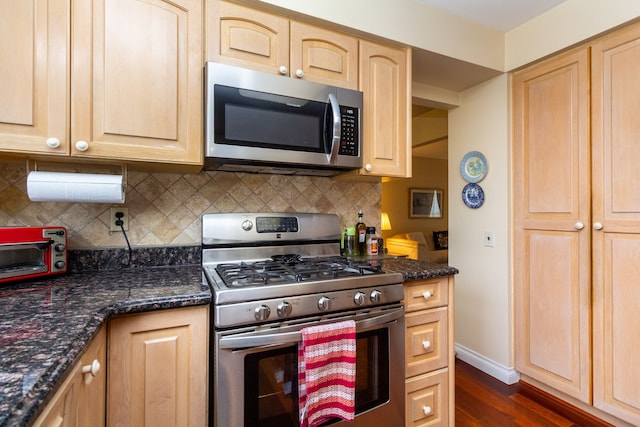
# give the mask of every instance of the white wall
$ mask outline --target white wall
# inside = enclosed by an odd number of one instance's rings
[[[450,14],[414,0],[259,0],[264,4],[269,4],[332,22],[412,46],[497,70],[502,70],[504,65],[504,34],[462,19]],[[254,3],[258,0],[244,0]]]
[[[575,44],[636,18],[640,16],[640,0],[568,0],[567,1],[539,16],[506,33],[505,38],[505,70],[511,70]]]
[[[502,75],[461,93],[461,106],[449,111],[449,166],[448,170],[449,190],[448,204],[449,216],[449,264],[458,268],[460,272],[456,277],[456,343],[505,367],[513,367],[511,293],[509,279],[509,223],[510,189],[508,79],[507,75]],[[462,201],[461,192],[466,183],[459,172],[460,160],[468,151],[481,151],[488,161],[488,174],[479,184],[484,191],[485,199],[484,205],[477,209],[468,208]],[[484,231],[494,233],[495,247],[484,247]]]

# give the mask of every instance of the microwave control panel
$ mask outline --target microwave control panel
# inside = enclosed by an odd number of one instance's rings
[[[341,142],[339,150],[339,155],[358,156],[359,154],[359,110],[356,108],[345,106],[340,106],[342,124],[341,129]]]

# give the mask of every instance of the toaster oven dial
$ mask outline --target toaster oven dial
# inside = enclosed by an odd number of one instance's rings
[[[284,301],[277,305],[277,313],[279,317],[286,317],[291,315],[292,310],[292,306],[289,302]]]
[[[54,250],[58,252],[62,252],[66,249],[66,245],[63,243],[58,243],[54,245]]]
[[[354,296],[353,300],[356,305],[361,306],[365,304],[365,294],[362,292],[357,292]]]
[[[60,260],[54,263],[54,267],[57,269],[63,269],[65,266],[65,262]]]
[[[270,315],[270,311],[271,311],[269,307],[265,305],[259,305],[254,311],[254,315],[255,319],[259,321],[263,321],[268,319]]]

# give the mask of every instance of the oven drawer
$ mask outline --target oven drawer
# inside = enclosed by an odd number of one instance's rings
[[[405,314],[405,336],[406,378],[434,370],[446,367],[448,362],[448,311],[447,306],[435,309]]]
[[[448,369],[443,369],[438,371],[418,376],[407,380],[405,384],[406,397],[405,401],[406,421],[406,427],[449,426],[448,411],[449,392],[448,375]]]
[[[448,277],[433,278],[414,281],[406,282],[404,286],[405,312],[410,312],[444,306],[448,305]]]

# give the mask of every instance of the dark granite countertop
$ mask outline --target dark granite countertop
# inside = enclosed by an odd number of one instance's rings
[[[209,304],[211,300],[210,288],[203,283],[200,265],[186,265],[177,267],[136,268],[68,274],[47,279],[0,286],[0,426],[15,426],[28,425],[51,397],[68,370],[74,365],[105,321],[115,315],[186,306]]]
[[[403,257],[391,257],[387,256],[381,260],[384,271],[388,272],[401,273],[405,281],[424,279],[458,274],[460,270],[445,264],[436,264],[419,261]]]
[[[458,274],[460,270],[445,264],[435,264],[416,260],[401,256],[385,255],[379,255],[377,256],[353,257],[353,259],[361,259],[374,265],[380,265],[385,272],[398,273],[402,273],[404,281],[424,279]]]
[[[0,286],[0,426],[16,426],[29,425],[52,396],[70,368],[77,362],[101,326],[112,316],[154,310],[208,304],[212,298],[210,288],[203,283],[200,265],[200,247],[137,249],[133,251],[133,258],[129,259],[125,250],[94,251],[76,251],[70,254],[69,264],[71,273],[47,279]],[[380,263],[385,271],[401,273],[406,281],[457,274],[458,270],[447,265],[431,264],[401,257],[381,256],[366,258],[369,262]]]

